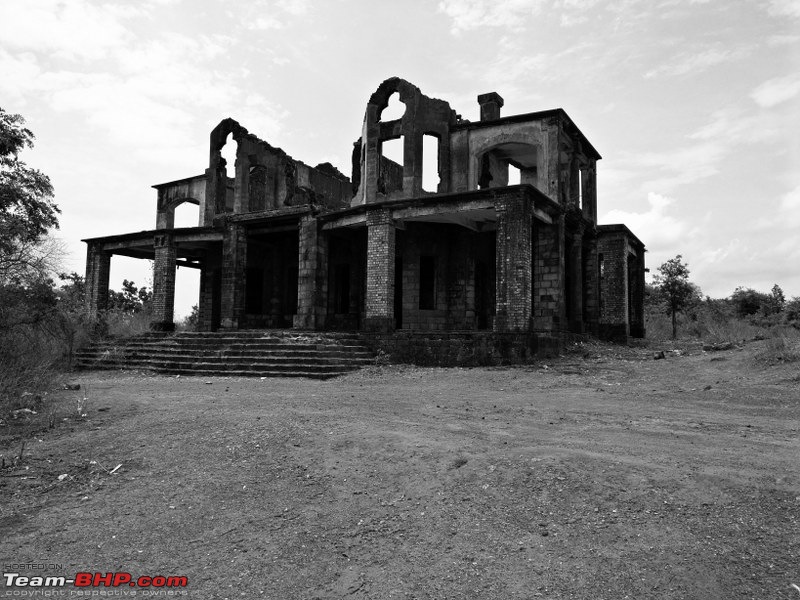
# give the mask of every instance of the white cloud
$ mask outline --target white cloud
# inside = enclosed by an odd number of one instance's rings
[[[641,188],[645,189],[658,189],[671,191],[677,186],[694,182],[714,175],[718,173],[718,165],[729,149],[726,145],[717,141],[710,141],[659,152],[645,152],[633,155],[626,159],[630,166],[644,168],[653,178],[647,180]]]
[[[667,62],[645,73],[644,78],[652,78],[660,76],[679,76],[698,73],[720,64],[740,59],[749,53],[749,48],[732,49],[717,45],[699,52],[682,52]]]
[[[588,12],[598,4],[601,0],[562,0],[556,3],[555,9],[561,9],[560,23],[562,27],[572,27],[587,22],[589,18]]]
[[[800,40],[800,36],[796,35],[777,34],[767,37],[767,44],[770,46],[777,46],[790,45],[796,43]]]
[[[68,59],[101,59],[110,50],[121,46],[133,38],[133,34],[121,24],[119,11],[112,6],[96,5],[84,0],[71,0],[65,3],[54,0],[26,0],[23,11],[13,1],[0,3],[0,41],[7,46],[24,50],[53,52],[55,56]]]
[[[777,211],[771,218],[762,220],[765,222],[759,223],[766,229],[787,229],[793,232],[800,226],[800,184],[780,198]],[[788,238],[795,247],[795,248],[800,249],[797,236],[792,235]]]
[[[770,0],[770,4],[768,8],[768,13],[772,16],[780,17],[783,16],[795,17],[800,18],[800,0]]]
[[[438,11],[444,13],[452,19],[451,33],[456,34],[466,31],[489,26],[494,27],[504,27],[517,31],[524,29],[526,19],[538,13],[544,4],[544,0],[507,0],[503,2],[497,2],[493,0],[442,0],[438,6]]]
[[[773,140],[780,136],[783,125],[774,115],[761,111],[754,114],[735,106],[728,106],[713,112],[711,122],[689,135],[690,139],[707,141],[715,140],[728,145],[728,150],[732,150],[732,145],[749,144]]]
[[[689,231],[688,225],[667,213],[669,207],[676,202],[672,198],[650,191],[647,195],[649,210],[643,213],[614,209],[603,215],[601,219],[602,223],[623,223],[636,235],[645,242],[648,248],[662,250],[669,248],[677,248],[679,242],[685,239]]]
[[[286,25],[282,22],[270,15],[260,16],[254,20],[246,22],[247,28],[254,30],[258,30],[281,29]]]
[[[770,108],[784,102],[792,99],[800,93],[800,76],[796,74],[792,74],[787,76],[768,80],[757,87],[750,95],[758,105],[765,108]]]
[[[261,94],[247,94],[248,82],[246,72],[215,70],[212,65],[215,58],[225,54],[233,41],[222,36],[191,37],[172,32],[155,39],[109,48],[104,62],[94,65],[95,71],[54,69],[49,61],[33,52],[21,52],[15,55],[0,49],[0,92],[15,105],[22,105],[36,97],[58,113],[75,117],[111,141],[142,157],[153,160],[160,156],[181,163],[183,150],[197,144],[198,132],[210,127],[204,114],[213,114],[212,120],[230,115],[238,118],[258,136],[275,135],[280,129],[281,110],[273,106]]]
[[[309,6],[309,0],[278,0],[276,6],[287,13],[296,16],[307,14]]]

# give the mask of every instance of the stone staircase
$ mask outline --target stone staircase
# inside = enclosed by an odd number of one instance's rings
[[[323,379],[338,376],[375,362],[375,356],[356,334],[268,330],[248,330],[244,331],[208,332],[150,333],[128,338],[106,340],[95,343],[76,352],[75,369],[123,369],[146,370],[169,374],[277,377],[305,377]]]

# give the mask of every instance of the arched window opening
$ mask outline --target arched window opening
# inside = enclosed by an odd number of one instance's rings
[[[439,170],[439,138],[431,134],[424,134],[423,139],[422,174],[422,189],[427,192],[437,192],[441,180]]]
[[[386,122],[401,119],[405,113],[406,109],[406,105],[399,98],[399,93],[395,92],[390,97],[388,103],[379,116],[379,121]]]
[[[235,141],[232,134],[228,134],[226,141],[220,152],[221,156],[226,162],[226,176],[231,179],[235,178],[235,164],[238,147],[238,142]]]
[[[475,180],[478,189],[482,189],[524,184],[538,186],[538,148],[534,145],[521,142],[500,143],[477,156]]]
[[[184,201],[175,208],[174,217],[174,225],[176,228],[187,227],[195,227],[199,226],[199,205],[189,201]]]

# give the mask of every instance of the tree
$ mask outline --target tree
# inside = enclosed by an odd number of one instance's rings
[[[60,211],[53,201],[53,188],[49,178],[38,170],[29,167],[19,159],[20,152],[26,147],[33,147],[34,134],[24,126],[25,122],[22,116],[8,113],[0,107],[0,267],[5,271],[13,270],[14,265],[25,264],[37,253],[32,251],[41,241],[49,229],[58,228],[58,215]]]
[[[682,262],[682,256],[678,255],[674,258],[669,260],[658,267],[659,274],[654,276],[654,284],[662,297],[666,313],[672,317],[672,338],[676,340],[677,332],[676,314],[691,305],[701,295],[698,287],[690,282],[688,265]]]
[[[109,291],[109,307],[113,309],[117,309],[124,312],[137,313],[142,311],[148,309],[152,302],[152,292],[145,286],[138,288],[133,281],[125,279],[123,282],[123,290],[119,292],[112,290]]]
[[[53,320],[58,311],[58,298],[55,292],[53,279],[62,251],[57,241],[47,236],[48,230],[58,227],[59,210],[53,200],[53,188],[49,178],[38,170],[29,167],[18,158],[22,151],[33,146],[34,135],[26,126],[22,116],[8,113],[0,107],[0,410],[11,406],[22,397],[22,393],[45,385],[53,363]]]
[[[779,314],[783,311],[786,304],[786,299],[783,290],[778,284],[774,284],[771,290],[771,292],[766,301],[761,307],[762,311],[765,315]]]

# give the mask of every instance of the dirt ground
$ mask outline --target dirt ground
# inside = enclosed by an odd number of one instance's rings
[[[135,373],[80,373],[71,378],[83,389],[55,393],[57,427],[49,430],[42,415],[22,416],[34,430],[17,465],[0,471],[0,558],[5,563],[50,563],[49,575],[120,571],[138,575],[187,575],[189,598],[354,599],[548,598],[553,599],[800,599],[800,505],[800,363],[768,367],[753,360],[759,342],[740,349],[706,353],[691,347],[654,361],[652,348],[584,347],[561,358],[522,367],[459,369],[374,367],[334,380],[166,377]],[[22,424],[8,421],[0,429],[1,453],[8,464],[20,451]],[[85,395],[84,416],[76,414]]]

